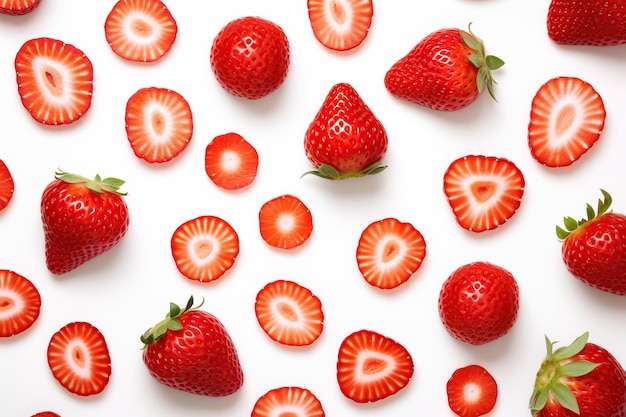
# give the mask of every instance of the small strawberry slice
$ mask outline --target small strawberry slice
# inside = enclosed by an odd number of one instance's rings
[[[192,137],[193,131],[193,118],[189,104],[179,93],[165,88],[149,87],[140,89],[129,98],[126,108],[125,118],[127,137],[136,156],[145,160],[150,163],[160,163],[170,161],[185,149]]]
[[[348,398],[359,403],[374,402],[390,396],[396,393],[407,386],[414,372],[414,366],[412,358],[408,351],[400,344],[392,339],[373,331],[367,330],[359,330],[346,337],[340,346],[337,364],[337,379],[341,392]]]
[[[319,42],[330,49],[340,51],[350,50],[360,45],[367,36],[373,18],[373,5],[372,0],[307,0],[309,18],[314,35]]]
[[[451,410],[460,417],[476,417],[484,415],[492,411],[496,403],[498,391],[497,384],[494,378],[486,369],[479,365],[472,364],[454,371],[446,386],[448,401]]]
[[[173,258],[178,269],[184,276],[191,280],[203,282],[213,281],[219,278],[232,267],[239,252],[239,239],[235,230],[223,219],[213,216],[201,216],[194,219],[189,220],[180,225],[174,232],[171,239],[171,249]]]
[[[269,391],[259,398],[256,402],[251,413],[251,417],[276,417],[280,416],[289,417],[324,417],[325,413],[321,403],[315,395],[307,389],[298,387],[280,387]]]
[[[274,247],[284,249],[293,249],[303,244],[310,236],[313,229],[312,216],[309,210],[300,199],[292,195],[286,194],[267,201],[261,208],[259,212],[259,217],[260,233],[265,242]]]
[[[0,270],[0,337],[10,337],[20,333],[26,330],[32,326],[39,316],[41,304],[41,299],[40,294],[32,282],[23,276],[12,271],[4,270]]]
[[[86,322],[71,322],[64,326],[51,337],[47,351],[47,358],[50,369],[55,379],[70,392],[82,396],[90,396],[102,392],[107,385],[111,374],[111,362],[108,348],[105,338],[97,328]]]
[[[0,13],[10,15],[23,15],[32,12],[39,4],[41,0],[0,0]]]
[[[426,254],[426,244],[422,234],[409,223],[403,223],[394,218],[387,218],[374,222],[367,226],[360,236],[356,253],[357,265],[365,280],[371,285],[383,289],[390,289],[395,288],[407,281],[420,267]]]
[[[0,211],[7,207],[13,195],[14,189],[14,182],[11,174],[8,168],[4,162],[0,159]]]
[[[175,41],[177,33],[177,23],[166,6],[159,0],[120,0],[112,8],[105,21],[105,37],[114,53],[124,59],[135,62],[153,62],[159,59],[169,51]]]
[[[459,224],[467,230],[478,233],[496,228],[508,220],[520,206],[525,184],[525,180],[521,172],[514,163],[504,158],[478,155],[468,155],[453,161],[448,168],[444,176],[444,191]]]
[[[75,47],[60,40],[48,38],[35,38],[25,42],[17,53],[14,62],[18,91],[23,105],[35,120],[43,124],[52,125],[59,125],[72,123],[84,115],[90,107],[93,89],[93,69],[91,61],[83,52]]]
[[[205,152],[205,170],[209,178],[219,187],[228,190],[237,190],[249,185],[255,180],[258,166],[258,154],[255,148],[240,135],[236,133],[228,133],[216,136],[207,146]]]
[[[578,78],[568,77],[557,77],[551,79],[541,86],[532,100],[528,133],[528,142],[532,156],[540,163],[549,167],[560,167],[570,165],[577,160],[594,145],[599,138],[605,124],[606,112],[602,98],[590,84]]]

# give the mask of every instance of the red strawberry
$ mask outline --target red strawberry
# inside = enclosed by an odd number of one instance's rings
[[[21,275],[9,270],[0,270],[0,337],[10,337],[20,333],[31,327],[40,315],[41,300],[40,293],[31,281]]]
[[[52,125],[68,124],[74,122],[85,114],[90,107],[93,88],[93,69],[91,61],[82,51],[71,45],[55,39],[47,38],[38,38],[29,40],[23,44],[16,55],[14,63],[18,90],[23,105],[35,120],[43,124]]]
[[[421,40],[410,52],[395,63],[385,75],[384,83],[388,91],[395,97],[436,110],[445,111],[455,111],[466,107],[475,101],[486,87],[491,96],[495,99],[493,80],[491,72],[505,65],[502,60],[492,55],[486,55],[484,44],[468,27],[468,32],[454,28],[441,29],[431,33]]]
[[[213,41],[210,54],[210,62],[212,70],[219,84],[232,95],[253,100],[262,98],[279,88],[286,79],[290,62],[290,49],[288,40],[282,28],[276,24],[263,18],[249,16],[236,19],[230,22],[222,28]]]
[[[305,133],[304,146],[306,156],[316,169],[305,173],[317,175],[324,178],[336,180],[379,173],[387,167],[380,162],[386,152],[388,144],[388,137],[383,125],[375,116],[352,86],[346,83],[339,83],[332,87],[310,125]]]
[[[358,268],[367,282],[372,285],[382,289],[390,289],[395,288],[407,281],[420,267],[426,254],[426,244],[422,234],[409,223],[403,223],[394,218],[388,218],[371,223],[363,232],[359,239],[356,254]]]
[[[258,166],[258,154],[255,148],[239,134],[235,133],[227,133],[225,134],[216,136],[206,147],[205,156],[205,170],[208,176],[217,186],[226,190],[237,190],[245,187],[249,185],[255,180]]]
[[[108,384],[111,373],[111,361],[107,344],[103,335],[96,327],[86,322],[72,322],[64,326],[51,337],[47,351],[47,360],[53,376],[65,388],[70,392],[82,396],[88,396],[97,394],[103,391]]]
[[[14,182],[11,174],[8,168],[4,162],[0,159],[0,211],[7,207],[13,195],[14,189]]]
[[[127,60],[137,62],[153,62],[159,59],[168,52],[176,39],[177,31],[177,24],[167,7],[159,0],[120,0],[115,4],[106,18],[104,27],[106,39],[115,54]]]
[[[43,412],[39,412],[31,416],[32,417],[60,417],[60,415],[50,411],[41,411]]]
[[[293,249],[301,245],[311,236],[313,228],[312,216],[309,210],[300,199],[292,195],[287,194],[272,199],[263,204],[259,212],[259,227],[261,236],[266,243],[273,247],[284,249]]]
[[[54,274],[63,274],[76,268],[91,259],[106,252],[118,244],[125,235],[129,225],[129,217],[128,208],[123,196],[127,194],[118,190],[125,182],[116,178],[102,178],[97,174],[93,180],[77,175],[60,171],[55,173],[55,179],[44,189],[41,200],[41,212],[45,241],[45,252],[47,268]]]
[[[125,118],[127,137],[136,156],[145,160],[150,163],[160,163],[170,161],[185,149],[192,137],[193,131],[193,118],[189,104],[180,94],[172,90],[162,88],[151,87],[140,89],[131,96],[126,104]]]
[[[0,13],[10,15],[23,15],[32,12],[39,4],[41,0],[0,0]]]
[[[332,0],[307,0],[309,18],[314,35],[319,42],[329,49],[340,51],[350,50],[360,45],[367,36],[373,18],[373,7],[372,0],[350,0],[343,2]]]
[[[491,374],[483,367],[479,365],[472,364],[458,369],[454,371],[446,386],[448,401],[451,410],[457,415],[461,417],[476,417],[485,415],[492,411],[496,403],[498,391],[497,383]]]
[[[259,398],[255,404],[250,417],[273,417],[277,416],[292,417],[324,417],[325,413],[320,402],[316,396],[307,389],[296,387],[280,387],[269,391]]]
[[[528,133],[528,141],[532,156],[540,163],[550,167],[557,167],[570,165],[588,151],[599,138],[605,123],[606,113],[602,98],[591,85],[581,79],[570,77],[558,77],[549,80],[541,86],[532,100]]]
[[[164,319],[148,330],[141,337],[141,341],[145,344],[142,356],[144,362],[151,375],[160,383],[172,388],[195,394],[218,397],[233,394],[243,385],[244,377],[235,346],[223,324],[213,314],[198,309],[201,305],[193,308],[193,297],[190,297],[186,306],[182,309],[177,305],[171,302],[169,312]]]
[[[522,173],[514,163],[504,158],[478,155],[469,155],[457,159],[450,164],[443,177],[444,192],[455,216],[460,226],[470,231],[478,233],[496,228],[512,217],[520,206],[525,186],[525,181]]]
[[[346,337],[339,348],[337,367],[337,379],[341,392],[348,398],[359,403],[365,403],[379,401],[396,393],[407,386],[414,372],[414,366],[412,358],[408,351],[400,344],[390,338],[370,330],[359,330]]]

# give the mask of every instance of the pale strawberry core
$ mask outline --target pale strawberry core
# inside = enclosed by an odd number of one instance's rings
[[[222,166],[226,171],[231,172],[236,172],[239,168],[241,164],[241,159],[237,153],[232,151],[228,151],[223,153],[221,160]]]
[[[15,305],[15,304],[14,300],[10,297],[4,296],[0,296],[0,313],[6,312],[11,310]]]
[[[292,306],[287,303],[283,302],[279,302],[276,307],[281,316],[285,319],[291,322],[297,322],[298,320],[298,316],[296,312]]]
[[[383,371],[387,366],[387,362],[381,358],[370,357],[365,360],[362,367],[363,373],[367,375],[372,375],[377,374]]]
[[[202,239],[204,240],[198,240],[194,245],[194,251],[197,256],[202,259],[208,258],[211,253],[212,253],[214,249],[213,244],[210,240],[206,240]]]
[[[491,199],[496,189],[493,182],[489,181],[478,181],[473,183],[471,187],[472,193],[478,202],[485,202]]]
[[[481,389],[479,385],[473,383],[469,383],[464,386],[463,393],[465,401],[469,403],[474,403],[478,401],[481,397]]]
[[[400,252],[400,248],[398,244],[395,240],[391,240],[386,242],[383,249],[382,255],[382,259],[384,263],[390,262],[396,258]]]
[[[80,346],[76,345],[72,347],[71,356],[72,359],[74,364],[78,367],[82,369],[85,367],[85,359],[83,350]]]
[[[155,133],[156,134],[160,136],[164,133],[166,127],[166,123],[165,118],[162,112],[158,111],[153,111],[151,117],[151,124],[153,129]]]
[[[575,118],[576,108],[574,105],[568,104],[561,109],[558,114],[556,120],[555,127],[556,135],[559,137],[569,130]]]
[[[145,21],[141,19],[135,19],[130,26],[132,31],[135,36],[145,38],[152,36],[153,32],[153,27]]]
[[[60,72],[55,68],[51,66],[46,65],[43,69],[43,83],[50,94],[57,97],[62,97],[63,93],[62,83],[57,83],[58,80],[62,79]]]
[[[331,7],[333,19],[340,25],[344,24],[346,20],[346,14],[345,9],[341,3],[342,2],[334,1]]]

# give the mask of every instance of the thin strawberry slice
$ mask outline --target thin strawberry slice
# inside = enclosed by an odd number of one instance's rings
[[[300,199],[292,195],[286,194],[267,201],[261,208],[259,212],[259,217],[260,233],[263,239],[271,246],[283,249],[292,249],[301,245],[311,236],[313,228],[312,216],[309,210]]]
[[[173,258],[178,269],[184,276],[191,280],[203,282],[210,282],[219,278],[232,267],[239,252],[239,240],[238,235],[231,225],[221,218],[213,216],[202,216],[189,220],[180,225],[174,232],[171,239],[171,249]]]
[[[451,410],[460,417],[476,417],[484,415],[490,412],[495,407],[498,391],[497,384],[494,378],[486,369],[479,365],[472,364],[454,371],[446,386],[448,401]]]
[[[135,62],[154,62],[164,56],[171,48],[176,38],[177,32],[177,23],[166,6],[159,0],[120,0],[112,8],[105,21],[105,37],[114,53],[124,59]]]
[[[280,416],[289,417],[324,417],[325,413],[321,403],[315,395],[307,389],[298,387],[280,387],[269,391],[259,398],[256,402],[251,413],[251,417],[276,417]]]
[[[32,326],[39,316],[41,304],[41,299],[40,294],[32,282],[23,276],[12,271],[4,270],[0,270],[0,337],[10,337],[20,333],[26,330]]]
[[[237,190],[249,185],[255,180],[259,161],[256,149],[240,135],[236,133],[227,133],[225,134],[216,136],[206,147],[205,156],[205,170],[209,178],[219,187],[228,190]]]
[[[45,125],[59,125],[72,123],[84,115],[90,107],[93,89],[93,69],[91,61],[83,52],[75,47],[60,40],[48,38],[35,38],[24,43],[16,55],[14,63],[18,90],[23,105],[35,120]]]
[[[331,50],[344,51],[352,49],[360,45],[367,36],[373,18],[373,5],[372,0],[307,0],[309,19],[314,35],[319,42]]]
[[[186,148],[192,137],[193,131],[193,118],[189,104],[179,93],[165,88],[150,87],[140,89],[130,97],[127,103],[125,117],[127,137],[136,156],[145,160],[150,163],[160,163],[169,161],[178,155]]]
[[[590,84],[578,78],[568,77],[558,77],[549,80],[541,86],[532,100],[530,118],[528,129],[528,142],[532,156],[540,163],[549,167],[560,167],[570,165],[577,160],[592,147],[600,137],[605,122],[606,112],[602,98]]]
[[[369,224],[362,233],[359,239],[356,254],[358,268],[365,279],[370,285],[383,289],[393,289],[404,283],[419,269],[426,254],[426,243],[421,233],[410,223],[403,223],[394,218],[386,218]]]
[[[39,4],[41,0],[0,0],[0,13],[10,15],[23,15],[32,12]]]
[[[411,355],[402,345],[390,338],[370,330],[359,330],[346,337],[340,346],[337,364],[337,379],[341,392],[348,398],[359,403],[365,403],[379,401],[396,393],[407,386],[414,372],[414,365]]]
[[[0,211],[7,207],[13,195],[14,191],[14,182],[11,174],[8,168],[4,162],[0,159]]]
[[[103,391],[107,385],[111,374],[111,362],[108,347],[104,336],[96,327],[86,322],[71,322],[64,326],[51,337],[47,351],[47,360],[53,376],[62,386],[70,392],[82,396],[88,396],[97,394]]]
[[[468,155],[453,161],[448,168],[444,176],[444,191],[459,224],[467,230],[478,233],[496,228],[511,218],[520,206],[525,184],[523,174],[514,163],[504,158],[478,155]]]

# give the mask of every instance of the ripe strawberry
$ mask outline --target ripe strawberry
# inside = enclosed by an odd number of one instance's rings
[[[69,124],[81,118],[90,108],[93,88],[93,69],[91,61],[82,51],[71,45],[55,39],[47,38],[35,38],[25,42],[16,55],[14,63],[18,90],[23,105],[33,118],[42,124],[53,125]]]
[[[189,104],[180,94],[172,90],[162,88],[151,87],[140,89],[133,94],[126,103],[125,120],[127,136],[134,153],[137,157],[142,158],[150,163],[160,163],[170,161],[185,149],[192,137],[193,131],[193,118]]]
[[[383,289],[390,289],[395,288],[407,281],[420,267],[426,254],[426,244],[422,234],[409,223],[403,223],[394,218],[387,218],[372,223],[364,229],[359,239],[356,254],[358,268],[365,279],[370,285]]]
[[[106,18],[104,27],[106,39],[115,54],[124,59],[136,62],[153,62],[159,59],[168,52],[176,39],[177,31],[177,24],[167,7],[159,0],[120,0],[115,4]]]
[[[251,413],[251,417],[272,417],[281,416],[304,417],[324,417],[325,413],[321,403],[315,395],[307,389],[298,387],[280,387],[269,391],[259,398],[256,402]]]
[[[210,54],[210,62],[212,70],[219,84],[232,95],[253,100],[262,98],[279,88],[286,79],[290,62],[290,49],[288,40],[282,28],[276,24],[263,18],[249,16],[236,19],[230,22],[222,28],[213,41]]]
[[[446,279],[441,288],[438,301],[438,309],[442,323],[451,336],[461,341],[474,345],[484,344],[504,336],[513,326],[516,321],[519,309],[519,286],[511,273],[503,268],[486,262],[474,262],[462,266],[457,269]]]
[[[483,367],[479,365],[473,364],[458,369],[454,371],[446,386],[448,401],[451,410],[457,415],[461,417],[476,417],[485,415],[492,411],[496,403],[498,391],[497,383],[491,374]]]
[[[0,211],[7,207],[13,195],[14,189],[14,182],[11,174],[8,168],[4,162],[0,159]]]
[[[31,327],[40,315],[41,300],[40,294],[32,282],[20,274],[7,270],[0,270],[0,337],[11,337],[24,331]]]
[[[344,51],[352,49],[361,44],[366,37],[372,22],[373,12],[372,0],[350,0],[343,2],[332,0],[307,0],[309,18],[314,35],[320,43],[331,50]]]
[[[610,46],[626,43],[626,4],[621,0],[600,1],[596,0],[552,0],[549,5],[547,19],[547,27],[549,38],[558,44],[573,45]]]
[[[387,167],[380,162],[386,152],[388,144],[388,138],[384,127],[352,86],[346,83],[339,83],[332,87],[310,125],[305,133],[304,146],[306,156],[316,169],[302,175],[312,174],[328,179],[336,180],[379,173]]]
[[[358,403],[375,402],[394,394],[407,386],[414,372],[414,366],[412,358],[408,351],[400,344],[390,338],[370,330],[359,330],[346,337],[339,348],[337,367],[337,379],[341,392],[348,398]]]
[[[266,243],[273,247],[284,249],[293,249],[301,245],[311,236],[313,228],[312,216],[309,210],[300,199],[292,195],[286,194],[272,199],[263,204],[259,212],[259,227],[261,236]]]
[[[494,229],[503,224],[515,214],[521,203],[525,185],[523,174],[515,164],[509,160],[490,156],[474,155],[468,155],[452,161],[445,173],[443,180],[445,194],[459,225],[465,229],[476,233]]]
[[[213,314],[198,309],[203,303],[193,308],[193,295],[183,309],[174,303],[170,303],[170,310],[164,319],[148,330],[141,337],[144,347],[142,358],[151,375],[159,382],[169,387],[194,394],[218,397],[233,394],[242,386],[244,379],[243,373],[235,346],[223,324]]]
[[[116,178],[102,178],[97,174],[93,180],[58,170],[55,174],[55,179],[44,189],[41,200],[41,212],[45,241],[45,252],[47,268],[54,274],[63,274],[76,268],[91,259],[106,252],[118,244],[125,235],[129,225],[129,217],[128,208],[123,198],[126,194],[118,190],[125,182]]]
[[[23,15],[32,12],[39,4],[41,0],[0,0],[0,13],[10,15]]]
[[[88,396],[98,394],[104,390],[108,383],[111,373],[111,361],[107,344],[103,335],[96,327],[86,322],[72,322],[64,326],[51,337],[47,350],[47,360],[53,376],[62,386],[70,392],[82,396]]]
[[[228,133],[216,136],[207,146],[205,152],[205,170],[208,176],[217,186],[226,190],[238,190],[249,185],[255,180],[259,161],[258,154],[255,148],[239,134],[235,133]]]
[[[60,415],[50,411],[41,411],[43,412],[39,412],[31,416],[32,417],[60,417]]]
[[[484,44],[468,27],[468,32],[454,28],[441,29],[431,33],[421,40],[409,53],[393,64],[384,77],[384,83],[388,91],[395,97],[439,111],[455,111],[466,107],[475,101],[486,87],[491,97],[495,99],[493,78],[491,72],[503,66],[504,62],[499,58],[492,55],[486,55]]]
[[[602,98],[589,83],[577,78],[569,77],[558,77],[549,80],[541,86],[532,100],[528,133],[528,141],[532,156],[540,163],[550,167],[557,167],[570,165],[588,151],[599,138],[605,123],[606,113]]]

